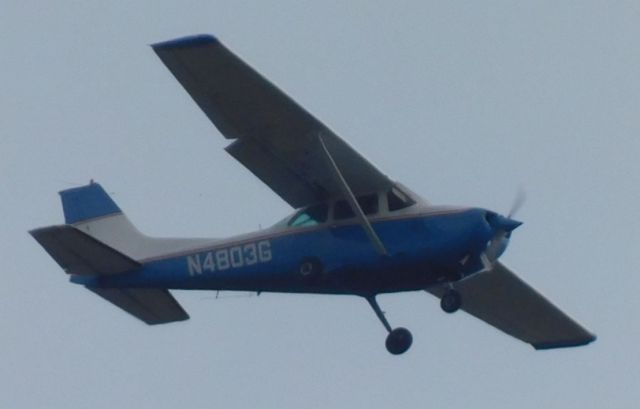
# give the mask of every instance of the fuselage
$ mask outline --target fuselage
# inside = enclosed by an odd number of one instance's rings
[[[88,278],[72,276],[71,280],[80,284],[107,287],[146,287],[184,289],[352,294],[362,295],[423,289],[435,283],[464,277],[482,269],[480,258],[493,234],[484,209],[423,206],[396,215],[386,214],[370,218],[371,224],[387,249],[388,255],[382,256],[376,252],[361,225],[352,220],[308,226],[293,227],[281,224],[268,229],[225,240],[212,240],[210,244],[142,260],[142,268],[123,274]]]

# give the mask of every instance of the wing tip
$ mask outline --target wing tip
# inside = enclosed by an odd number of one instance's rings
[[[174,318],[170,320],[155,319],[143,320],[147,325],[154,326],[171,323],[177,322],[181,322],[186,321],[190,319],[190,317],[187,313],[183,311],[184,315]]]
[[[551,349],[564,348],[584,346],[593,342],[597,340],[597,336],[594,334],[589,334],[588,336],[581,338],[559,341],[546,342],[534,343],[530,344],[537,350],[547,350]]]
[[[180,48],[185,48],[194,46],[198,46],[216,43],[218,42],[218,39],[212,35],[208,34],[198,34],[196,35],[187,36],[165,41],[152,44],[151,45],[152,48],[157,51],[173,49]]]

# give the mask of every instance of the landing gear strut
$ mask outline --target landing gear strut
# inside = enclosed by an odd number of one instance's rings
[[[387,350],[392,354],[399,355],[407,351],[410,347],[412,343],[412,334],[405,328],[400,327],[392,329],[377,302],[374,296],[365,297],[380,320],[389,333],[385,343]]]
[[[462,301],[461,296],[459,292],[452,288],[446,291],[443,295],[440,303],[442,310],[448,313],[453,313],[457,311],[461,307]]]

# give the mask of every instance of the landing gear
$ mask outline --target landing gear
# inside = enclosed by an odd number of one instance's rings
[[[396,355],[402,354],[408,350],[412,343],[412,335],[408,329],[400,327],[392,329],[380,308],[374,296],[366,297],[366,298],[369,303],[380,320],[389,333],[385,343],[387,349],[391,354]]]
[[[398,355],[403,353],[407,351],[410,347],[412,343],[412,335],[408,329],[400,327],[391,331],[387,336],[385,344],[387,349],[391,354]]]
[[[441,299],[440,303],[442,310],[448,313],[453,313],[457,311],[461,307],[462,301],[460,293],[454,289],[448,289],[444,294]]]

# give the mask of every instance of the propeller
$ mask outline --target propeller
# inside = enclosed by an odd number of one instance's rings
[[[507,247],[511,232],[523,223],[512,218],[520,209],[526,200],[526,196],[523,190],[519,189],[515,197],[507,217],[491,212],[487,212],[486,219],[489,224],[494,230],[494,235],[491,239],[485,251],[481,257],[485,271],[489,271],[493,269],[493,265],[497,259]]]
[[[517,192],[507,217],[512,218],[521,208],[525,202],[526,200],[526,195],[525,191],[521,188],[519,188]]]

